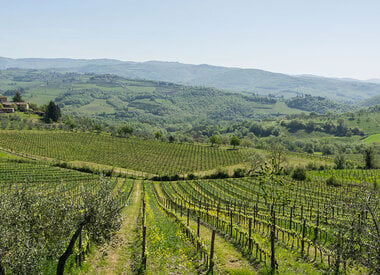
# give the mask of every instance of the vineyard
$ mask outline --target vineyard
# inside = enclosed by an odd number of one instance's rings
[[[242,162],[242,157],[240,151],[222,149],[206,146],[176,143],[170,143],[158,141],[133,138],[128,139],[90,133],[76,133],[56,131],[0,131],[0,147],[20,153],[35,156],[40,156],[62,161],[81,161],[102,164],[160,175],[170,174],[170,175],[187,173],[197,171],[210,170],[216,168],[237,164]]]
[[[272,179],[275,183],[251,178],[216,180],[181,181],[175,182],[147,183],[148,193],[156,198],[158,203],[166,213],[180,224],[188,237],[193,242],[206,271],[214,264],[209,257],[211,248],[209,243],[210,235],[195,234],[202,227],[214,229],[228,242],[232,242],[245,258],[255,262],[265,270],[275,269],[281,274],[317,274],[325,272],[343,272],[351,274],[378,272],[380,264],[378,256],[379,237],[375,222],[379,217],[379,193],[373,190],[372,184],[346,182],[339,187],[327,187],[324,178],[316,176],[311,182],[295,182],[285,178]]]
[[[110,165],[159,174],[199,171],[241,162],[242,150],[229,150],[198,145],[139,140],[135,138],[125,139],[97,134],[54,131],[1,131],[0,145],[8,151],[0,157],[0,274],[119,274],[127,272],[133,274],[155,274],[158,269],[164,274],[267,274],[271,273],[284,274],[376,274],[380,272],[379,246],[380,242],[379,220],[380,216],[379,169],[309,170],[305,181],[294,180],[288,175],[279,174],[275,163],[264,165],[249,177],[214,179],[198,178],[191,180],[153,181],[147,178],[126,179],[119,174],[106,176],[99,171],[82,172],[57,166],[57,161],[80,161]]]
[[[17,160],[12,161],[8,160],[4,160],[0,159],[0,181],[3,185],[3,187],[5,183],[13,184],[11,183],[28,183],[29,188],[33,184],[52,183],[59,184],[62,182],[68,183],[73,182],[76,184],[83,182],[89,181],[94,179],[94,176],[91,174],[82,173],[77,171],[62,169],[57,167],[51,166],[37,162],[29,161],[30,162],[23,161],[21,162]]]
[[[74,1],[24,1],[1,1],[0,70],[0,275],[316,275],[380,275],[380,15],[380,1]]]

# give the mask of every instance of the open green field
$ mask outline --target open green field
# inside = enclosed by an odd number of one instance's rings
[[[343,115],[346,124],[351,127],[356,127],[356,126],[365,131],[366,134],[377,134],[379,133],[380,121],[380,111],[379,107],[374,107],[371,109],[357,112],[353,113],[348,113]]]
[[[367,143],[372,143],[377,142],[375,143],[380,143],[380,134],[376,134],[372,135],[364,139],[363,141]]]

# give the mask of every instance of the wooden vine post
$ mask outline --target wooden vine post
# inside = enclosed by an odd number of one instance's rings
[[[271,272],[272,274],[275,272],[276,268],[275,251],[275,227],[276,229],[275,222],[275,212],[272,204],[272,224],[270,237],[271,243]]]
[[[290,230],[292,230],[292,223],[293,211],[293,207],[291,207],[290,210],[290,223],[289,227],[290,225]]]
[[[233,214],[231,209],[230,212],[230,228],[231,236],[232,238],[233,230]]]
[[[248,246],[250,251],[250,248],[251,250],[252,244],[251,232],[252,230],[252,218],[249,218],[249,246]]]
[[[214,261],[213,260],[214,251],[215,235],[216,231],[217,230],[213,229],[212,234],[211,243],[210,256],[209,273],[212,274],[213,274]]]
[[[198,215],[197,220],[197,237],[200,237],[200,218]]]
[[[305,235],[306,223],[306,218],[303,223],[302,233],[301,246],[301,255],[303,258],[304,254],[304,244],[305,240],[304,242]]]
[[[147,261],[146,256],[146,227],[144,224],[143,229],[143,235],[142,252],[142,264],[144,271],[146,268],[146,259]]]
[[[145,271],[146,267],[146,230],[145,219],[146,211],[145,192],[145,186],[143,182],[143,195],[142,214],[142,223],[143,227],[142,238],[143,238],[142,243],[142,266]]]

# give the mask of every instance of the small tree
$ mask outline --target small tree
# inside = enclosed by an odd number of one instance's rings
[[[13,98],[13,102],[23,102],[22,96],[20,92],[18,91],[17,91],[14,96]]]
[[[51,101],[50,101],[46,109],[46,111],[44,117],[44,121],[48,123],[53,122],[57,122],[61,116],[61,111],[59,107],[55,102]]]
[[[245,176],[246,174],[246,170],[242,168],[238,168],[234,170],[233,177],[236,178],[240,178]]]
[[[245,155],[246,161],[247,162],[249,162],[250,166],[250,171],[249,169],[248,174],[254,173],[265,163],[266,159],[264,155],[257,151],[252,151]]]
[[[293,171],[292,178],[296,180],[300,180],[302,181],[306,179],[306,172],[305,168],[298,166],[300,167],[298,167]]]
[[[93,126],[93,130],[97,132],[98,133],[100,133],[103,129],[103,128],[100,124],[96,124]]]
[[[95,191],[88,187],[83,188],[83,209],[78,215],[75,233],[71,237],[69,244],[63,254],[59,257],[56,274],[64,274],[65,264],[68,259],[74,250],[75,243],[81,234],[83,230],[86,230],[89,238],[93,243],[98,245],[103,243],[109,241],[114,234],[120,227],[120,214],[123,208],[120,204],[118,200],[114,198],[112,190],[113,190],[113,185],[109,182],[102,181],[99,185],[99,190]]]
[[[220,144],[221,142],[219,138],[217,136],[213,135],[214,136],[209,137],[209,141],[210,141],[212,147],[216,144]]]
[[[241,144],[241,140],[236,136],[233,136],[230,141],[230,145],[232,145],[234,149]]]
[[[127,124],[123,126],[124,127],[119,128],[118,132],[118,136],[122,137],[126,137],[133,134],[134,129],[129,125]]]
[[[282,164],[285,160],[285,147],[279,142],[275,142],[277,143],[272,144],[270,150],[271,152],[271,156],[274,161],[276,165],[276,169],[280,169],[282,166]],[[279,172],[279,170],[275,171],[278,172]]]
[[[325,155],[330,155],[334,153],[334,148],[333,146],[329,144],[324,144],[326,145],[323,145],[321,150],[324,156]]]
[[[343,154],[339,154],[335,157],[334,161],[336,166],[336,169],[344,169],[345,167],[346,162],[345,157]]]
[[[336,187],[341,185],[338,180],[333,174],[332,176],[331,176],[326,180],[326,184],[331,186],[335,186]]]
[[[373,169],[375,166],[375,151],[373,146],[368,146],[370,147],[366,147],[363,151],[363,155],[365,163],[365,168],[368,169]]]
[[[171,143],[175,142],[175,137],[171,135],[171,136],[168,137],[169,142]]]
[[[162,133],[159,131],[158,131],[154,133],[155,138],[158,140],[162,138]]]

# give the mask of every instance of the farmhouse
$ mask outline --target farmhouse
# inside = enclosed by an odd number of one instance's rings
[[[29,108],[29,103],[27,102],[8,102],[6,96],[0,96],[0,112],[3,113],[13,113],[15,110],[14,106],[15,107],[16,105],[18,109],[23,110],[28,110]]]
[[[7,102],[7,97],[5,96],[0,96],[0,103]]]
[[[0,111],[0,113],[13,113],[15,111],[14,108],[1,108]]]

